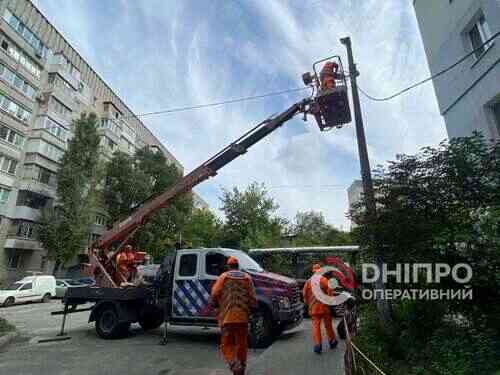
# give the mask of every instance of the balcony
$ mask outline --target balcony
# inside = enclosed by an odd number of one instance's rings
[[[43,246],[42,245],[39,241],[29,239],[13,238],[7,238],[5,242],[4,248],[9,249],[7,248],[19,250],[34,251],[40,251],[44,250]]]
[[[75,96],[75,91],[70,88],[66,86],[61,82],[60,83],[60,78],[53,82],[47,86],[43,88],[42,92],[45,94],[52,95],[61,102],[72,111],[76,111]]]
[[[45,129],[33,129],[31,135],[30,139],[37,138],[39,138],[64,150],[66,149],[66,142],[52,134],[48,131]],[[40,125],[35,125],[38,126]]]
[[[25,206],[16,206],[12,216],[13,216],[14,219],[20,219],[24,220],[35,221],[39,220],[40,216],[40,210]]]
[[[70,74],[67,69],[67,65],[59,63],[52,63],[54,64],[49,64],[47,67],[47,71],[49,74],[52,73],[56,73],[58,74],[76,90],[78,90],[80,82],[80,81]]]

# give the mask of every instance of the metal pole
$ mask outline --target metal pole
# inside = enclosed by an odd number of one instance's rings
[[[340,38],[340,42],[346,47],[349,67],[349,74],[351,85],[351,90],[354,109],[354,115],[359,156],[363,188],[363,192],[366,204],[366,214],[370,223],[376,220],[376,207],[374,191],[369,160],[363,122],[357,82],[358,71],[354,61],[350,37]],[[375,249],[375,261],[379,269],[379,276],[376,282],[376,288],[381,291],[385,290],[382,277],[383,263],[383,255],[381,243],[378,238],[377,233],[374,233],[373,242]],[[380,298],[376,300],[379,312],[382,316],[384,326],[390,331],[392,330],[392,321],[389,306],[386,300]]]

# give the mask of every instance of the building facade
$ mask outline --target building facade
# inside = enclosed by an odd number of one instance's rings
[[[55,190],[59,162],[73,133],[72,120],[80,117],[83,112],[95,112],[100,118],[99,129],[101,140],[101,158],[109,158],[114,151],[119,150],[132,154],[138,149],[147,146],[156,147],[183,172],[183,167],[52,25],[29,0],[1,0],[0,6],[0,281],[14,279],[23,275],[28,271],[47,271],[49,266],[45,251],[37,240],[37,220],[43,207],[56,199]],[[91,241],[106,229],[106,212],[96,212]]]
[[[360,180],[354,180],[347,190],[348,196],[348,198],[349,210],[353,210],[356,204],[360,202],[362,200],[363,194],[363,188],[362,181]],[[350,230],[354,229],[357,225],[351,220],[351,225]]]
[[[500,138],[500,37],[483,46],[494,34],[500,31],[500,0],[414,0],[414,7],[430,69],[433,75],[451,65],[465,55],[475,50],[478,50],[464,62],[449,72],[434,79],[434,86],[440,110],[445,120],[449,138],[471,135],[473,131],[480,131],[488,139]]]

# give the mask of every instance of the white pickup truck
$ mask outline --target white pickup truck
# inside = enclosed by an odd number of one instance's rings
[[[121,337],[127,332],[131,323],[137,322],[145,329],[157,328],[167,319],[170,325],[212,327],[216,327],[216,321],[209,297],[212,286],[219,275],[224,271],[227,258],[232,256],[238,259],[240,268],[251,276],[256,290],[258,307],[252,314],[250,324],[250,343],[256,347],[264,347],[270,344],[273,338],[285,330],[295,327],[302,321],[303,309],[298,286],[295,280],[278,274],[267,272],[256,262],[243,251],[222,248],[177,250],[176,255],[163,263],[157,273],[153,283],[148,286],[117,288],[87,287],[69,289],[63,301],[70,307],[66,312],[77,311],[77,305],[89,302],[95,302],[90,314],[89,321],[95,321],[96,332],[101,337],[107,339]]]

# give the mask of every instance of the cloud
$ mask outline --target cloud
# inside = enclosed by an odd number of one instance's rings
[[[302,85],[300,75],[311,68],[313,62],[327,55],[340,54],[346,64],[345,49],[339,42],[340,37],[350,34],[360,74],[359,85],[373,95],[385,96],[429,74],[411,3],[398,0],[356,2],[349,0],[313,0],[301,2],[283,0],[183,1],[162,1],[158,0],[106,2],[95,0],[73,0],[67,3],[56,0],[36,0],[36,4],[133,110],[138,113],[264,93]],[[354,123],[328,133],[320,133],[311,118],[307,124],[295,118],[219,172],[218,176],[195,188],[216,211],[220,206],[219,197],[221,188],[244,187],[255,180],[265,182],[280,205],[280,214],[292,218],[298,210],[319,210],[334,224],[348,229],[346,188],[360,176]],[[145,117],[144,122],[189,171],[256,124],[274,113],[282,111],[306,93],[302,92],[273,98],[169,115]],[[423,146],[436,144],[445,137],[444,124],[438,112],[432,84],[427,84],[391,102],[376,103],[361,97],[372,166],[395,158],[397,153],[413,153]]]

